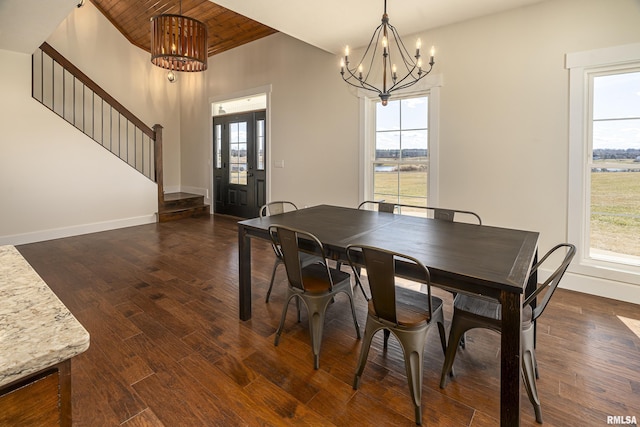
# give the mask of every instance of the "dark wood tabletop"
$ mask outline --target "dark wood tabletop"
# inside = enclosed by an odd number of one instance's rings
[[[345,247],[350,244],[361,244],[375,246],[410,255],[422,261],[429,270],[433,284],[452,290],[486,295],[495,298],[502,304],[501,367],[501,426],[519,426],[520,412],[520,342],[521,302],[528,285],[535,285],[536,276],[529,278],[530,269],[536,259],[539,233],[535,232],[399,215],[388,213],[325,205],[321,205],[272,216],[238,222],[239,254],[239,279],[240,319],[245,320],[251,319],[251,256],[250,237],[268,239],[268,227],[275,224],[301,229],[314,234],[323,244],[329,256],[337,260],[345,261]]]
[[[535,232],[436,220],[334,206],[321,205],[279,215],[240,221],[239,226],[252,236],[268,238],[267,232],[269,225],[276,224],[301,229],[316,235],[336,259],[342,259],[347,245],[356,243],[375,246],[411,255],[421,260],[438,280],[433,281],[445,286],[459,287],[463,284],[448,284],[450,279],[482,286],[492,296],[498,298],[498,292],[503,289],[515,293],[523,293],[531,264],[537,245],[538,233]],[[471,291],[477,293],[478,289],[476,285]]]

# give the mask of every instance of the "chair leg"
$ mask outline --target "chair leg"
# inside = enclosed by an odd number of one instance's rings
[[[361,339],[361,335],[358,323],[354,304],[353,297],[352,293],[348,292],[345,292],[349,298],[351,309],[357,336],[357,339]]]
[[[407,378],[409,383],[410,395],[413,402],[415,413],[415,421],[417,425],[421,425],[422,416],[421,403],[423,368],[423,352],[427,334],[427,329],[420,333],[413,332],[407,333],[397,330],[393,333],[402,344]]]
[[[314,368],[315,370],[319,369],[319,355],[323,329],[323,317],[321,314],[316,312],[311,315],[309,319],[312,345],[313,354],[314,360]]]
[[[276,258],[273,268],[270,283],[266,296],[266,301],[264,302],[268,303],[274,282],[277,268],[282,262],[279,258]]]
[[[454,314],[453,320],[451,326],[449,336],[449,341],[446,350],[444,362],[441,375],[440,388],[444,389],[445,387],[448,375],[453,375],[453,364],[461,338],[469,328],[460,321],[460,317]]]
[[[388,348],[388,341],[391,333],[389,329],[384,329],[383,332],[384,336],[383,345],[383,349],[386,351]]]
[[[535,352],[533,340],[532,327],[527,330],[523,331],[522,338],[522,368],[521,373],[529,399],[533,406],[537,423],[543,424],[542,418],[541,406],[537,390],[536,379],[536,367]]]
[[[314,359],[314,369],[319,369],[319,355],[321,346],[326,308],[332,297],[330,296],[326,297],[312,298],[307,298],[306,301],[309,319],[309,330],[311,338],[311,343]]]
[[[292,298],[297,297],[294,293],[289,293],[285,302],[283,309],[279,326],[276,332],[276,334],[274,340],[274,346],[278,346],[280,338],[284,325],[286,318],[288,307]]]
[[[446,333],[444,323],[444,316],[442,312],[442,310],[440,310],[438,315],[437,316],[434,320],[435,320],[438,326],[439,333],[441,344],[443,350],[443,354],[446,355],[447,344],[446,341]]]
[[[466,338],[465,334],[463,334],[460,340],[459,346],[464,349],[466,346]],[[452,298],[452,302],[455,306],[455,301],[457,294],[458,296],[457,292],[451,292],[453,299]]]
[[[353,385],[353,389],[358,389],[361,377],[365,367],[372,339],[375,334],[380,328],[374,323],[367,318],[365,329],[364,337],[362,342],[360,354]]]

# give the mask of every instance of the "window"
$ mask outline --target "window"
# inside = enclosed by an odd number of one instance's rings
[[[382,106],[378,97],[372,98],[369,92],[361,90],[357,92],[361,108],[361,158],[359,169],[362,178],[359,197],[360,201],[384,199],[388,202],[425,206],[438,206],[438,157],[440,88],[442,84],[442,75],[430,74],[411,88],[410,92],[394,93],[387,106]],[[412,213],[405,209],[403,214]]]
[[[567,66],[570,70],[570,127],[569,240],[578,245],[578,272],[618,280],[640,283],[640,176],[640,44],[567,55]]]
[[[387,106],[382,106],[381,102],[376,102],[375,127],[375,148],[371,167],[373,171],[373,200],[383,200],[387,202],[427,207],[429,155],[428,148],[428,110],[429,100],[427,96],[390,100]]]
[[[640,68],[633,70],[616,70],[590,74],[591,106],[591,130],[589,140],[592,153],[587,159],[590,178],[589,257],[596,259],[601,259],[636,265],[640,265]]]
[[[256,121],[256,136],[257,166],[258,170],[265,170],[265,120],[261,119]]]
[[[229,183],[234,184],[247,185],[247,122],[236,122],[229,124],[230,131],[229,134],[229,143],[230,157],[229,162],[230,166],[229,171]]]
[[[220,124],[216,124],[215,127],[214,137],[215,139],[215,147],[214,151],[215,155],[215,168],[219,169],[222,168],[222,127]]]

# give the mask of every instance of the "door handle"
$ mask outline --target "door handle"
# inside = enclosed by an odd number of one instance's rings
[[[250,177],[254,176],[254,174],[250,172],[251,173],[247,173],[247,176]]]

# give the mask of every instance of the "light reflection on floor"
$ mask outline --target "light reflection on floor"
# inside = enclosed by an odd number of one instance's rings
[[[636,319],[629,318],[621,316],[617,316],[634,334],[640,338],[640,320]]]

